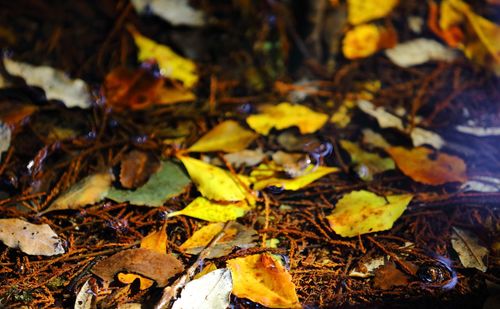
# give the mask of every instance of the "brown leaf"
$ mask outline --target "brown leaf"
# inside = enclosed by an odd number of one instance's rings
[[[374,287],[379,289],[388,290],[392,289],[393,287],[400,286],[404,286],[408,285],[409,281],[407,276],[403,272],[396,268],[395,264],[392,262],[386,262],[386,264],[380,267],[375,270]]]
[[[142,186],[149,178],[152,173],[154,173],[159,166],[159,163],[146,153],[138,150],[134,150],[127,154],[121,163],[120,176],[120,182],[123,187],[129,189],[136,188]]]
[[[167,285],[169,278],[181,272],[184,268],[181,262],[172,255],[163,254],[149,249],[138,248],[122,251],[99,262],[90,271],[105,281],[111,282],[117,273],[122,272],[135,273],[156,281],[159,287]]]
[[[467,180],[466,171],[466,166],[463,160],[458,157],[439,152],[434,153],[431,149],[424,147],[418,147],[408,150],[402,147],[391,147],[386,149],[396,163],[399,169],[406,175],[414,180],[425,184],[434,185],[440,185],[451,182],[459,182],[463,183]]]

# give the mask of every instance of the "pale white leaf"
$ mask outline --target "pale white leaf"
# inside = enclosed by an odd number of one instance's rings
[[[409,67],[422,64],[431,61],[444,61],[449,62],[457,57],[456,51],[443,45],[437,41],[423,38],[419,38],[407,42],[401,43],[392,48],[385,50],[387,57],[395,64],[402,67]]]
[[[440,149],[445,145],[445,141],[437,134],[431,131],[427,130],[417,127],[415,127],[412,131],[410,135],[410,136],[415,147],[420,146],[425,144],[433,146],[436,149]]]
[[[191,7],[188,0],[131,0],[132,4],[138,13],[152,13],[156,15],[175,26],[181,25],[192,26],[203,26],[205,23],[204,13]]]
[[[45,224],[38,225],[30,223],[20,219],[0,219],[0,240],[7,246],[13,248],[18,248],[23,252],[29,255],[38,255],[51,256],[65,253],[62,240],[54,232],[49,225]]]
[[[488,249],[485,247],[479,244],[479,240],[476,235],[469,231],[459,228],[453,227],[453,231],[451,237],[451,242],[454,250],[458,253],[460,261],[464,267],[469,268],[475,268],[485,273],[487,269],[487,265],[485,264],[485,260],[488,255]]]
[[[61,100],[67,107],[72,107],[89,108],[92,104],[90,93],[88,87],[84,81],[80,79],[71,79],[63,72],[48,66],[36,66],[29,64],[12,60],[13,59],[4,58],[5,67],[9,74],[22,77],[28,85],[37,86],[43,89],[45,92],[47,99]]]
[[[11,131],[9,127],[5,124],[0,121],[0,161],[1,163],[2,153],[5,152],[9,149],[11,141]]]
[[[229,305],[229,296],[233,288],[231,273],[227,268],[215,270],[199,278],[188,283],[184,288],[179,299],[174,302],[172,309],[182,309],[217,308],[227,308]]]
[[[456,126],[456,130],[462,133],[468,134],[480,137],[495,136],[500,136],[500,127],[478,127],[468,126],[458,125],[460,126]]]
[[[486,176],[474,176],[461,186],[461,189],[466,192],[472,191],[479,192],[500,192],[500,179],[492,177]]]
[[[372,103],[368,101],[364,100],[360,100],[356,103],[360,109],[367,114],[375,118],[379,124],[380,128],[394,128],[398,129],[402,131],[404,130],[403,122],[400,118],[388,112],[382,107],[377,107]]]
[[[95,309],[96,307],[96,296],[92,290],[91,286],[88,279],[80,289],[76,297],[74,308],[75,309]]]

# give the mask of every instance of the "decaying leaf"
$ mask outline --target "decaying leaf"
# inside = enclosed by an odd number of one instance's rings
[[[359,191],[353,191],[343,196],[337,203],[334,210],[327,218],[333,230],[338,234],[344,237],[352,237],[363,234],[387,230],[392,228],[394,222],[402,215],[413,196],[411,194],[393,195],[382,197],[368,191],[363,190]]]
[[[247,201],[242,201],[235,203],[220,203],[211,201],[203,197],[199,197],[194,200],[182,210],[173,212],[168,214],[169,217],[180,215],[184,215],[211,222],[224,222],[234,220],[245,215],[250,208],[246,202]]]
[[[422,64],[431,61],[441,61],[450,62],[454,60],[458,55],[456,51],[445,46],[434,40],[422,38],[418,38],[407,42],[401,43],[390,49],[385,50],[387,57],[395,64],[402,67],[409,67]]]
[[[409,282],[408,276],[400,270],[396,268],[394,262],[390,261],[391,262],[386,262],[386,264],[376,269],[374,273],[375,274],[374,283],[374,287],[380,289],[387,290],[391,290],[395,287],[400,286],[407,286]]]
[[[178,157],[182,162],[187,170],[192,180],[195,184],[202,195],[208,199],[216,201],[240,201],[246,198],[245,190],[234,176],[222,169],[204,162],[200,160],[185,156]]]
[[[191,152],[211,152],[216,151],[233,152],[240,151],[244,149],[257,138],[257,134],[240,126],[235,120],[226,120],[216,126],[199,139],[199,140],[187,150]]]
[[[104,173],[100,173],[88,176],[77,183],[59,197],[45,210],[41,214],[57,210],[74,209],[78,209],[86,205],[94,204],[105,198],[108,193],[113,177],[110,173],[106,172]]]
[[[460,260],[463,266],[469,268],[475,268],[485,273],[488,267],[485,262],[489,252],[487,248],[479,244],[479,238],[471,232],[466,230],[455,227],[453,227],[453,231],[451,237],[451,241],[453,248],[458,254]]]
[[[0,219],[0,240],[7,246],[13,248],[18,248],[23,252],[29,255],[38,255],[51,256],[65,253],[65,250],[63,246],[64,241],[59,238],[50,227],[49,225],[45,224],[38,225],[30,223],[20,219]]]
[[[467,180],[466,171],[466,166],[463,160],[458,157],[439,152],[435,152],[429,148],[423,147],[418,147],[408,150],[403,147],[391,147],[386,149],[396,163],[399,169],[406,175],[414,180],[425,184],[434,185],[440,185],[452,182],[458,182],[462,183]]]
[[[376,24],[362,24],[355,27],[347,32],[342,43],[342,49],[344,56],[348,59],[356,59],[368,57],[378,51],[386,48],[390,48],[396,45],[397,41],[397,35],[393,28],[387,28],[375,25]]]
[[[246,149],[241,151],[225,154],[223,156],[226,161],[236,168],[243,166],[254,166],[260,163],[266,156],[260,147],[259,149],[253,150]]]
[[[391,146],[385,139],[381,134],[375,132],[370,129],[363,129],[362,132],[363,136],[362,141],[362,143],[383,149],[387,148]]]
[[[231,222],[225,229],[225,235],[211,248],[207,258],[214,258],[224,256],[228,254],[236,247],[244,249],[254,247],[257,239],[257,233],[254,229],[248,228],[236,222]],[[198,254],[208,245],[213,238],[221,232],[224,226],[224,223],[211,223],[198,230],[185,242],[179,248],[189,254]]]
[[[93,267],[91,271],[106,282],[110,282],[114,280],[115,275],[121,272],[135,273],[153,280],[161,287],[167,285],[170,278],[182,271],[184,267],[180,261],[176,259],[173,255],[161,253],[148,249],[139,248],[121,251],[99,262]]]
[[[133,28],[129,28],[130,31],[139,50],[138,59],[140,61],[154,60],[158,63],[162,75],[169,78],[181,81],[186,87],[190,88],[195,85],[198,80],[198,76],[196,70],[196,66],[194,62],[177,54],[169,47],[159,44],[152,40],[142,35]]]
[[[350,155],[352,163],[357,164],[356,171],[360,178],[364,180],[369,181],[373,179],[373,175],[382,172],[396,168],[393,160],[389,158],[381,158],[378,154],[372,153],[367,152],[363,150],[357,145],[349,141],[345,140],[341,140],[340,143],[341,145]]]
[[[120,182],[123,187],[129,189],[138,187],[143,185],[150,176],[158,167],[159,163],[152,158],[146,153],[138,150],[133,150],[125,156],[121,163],[120,168]]]
[[[128,202],[131,204],[140,206],[157,207],[162,206],[167,200],[182,193],[190,183],[189,179],[178,165],[170,161],[161,161],[160,166],[158,169],[143,186],[138,188],[135,190],[121,190],[113,188],[109,190],[109,192],[106,197],[118,202]]]
[[[372,20],[382,18],[386,16],[391,13],[394,8],[399,2],[399,0],[347,0],[348,9],[348,20],[350,24],[355,25],[361,24]]]
[[[379,256],[381,257],[374,258],[362,264],[361,263],[361,267],[358,267],[352,270],[349,274],[349,276],[354,277],[362,278],[366,278],[370,277],[374,275],[374,270],[381,266],[385,264],[385,259],[383,256]]]
[[[175,301],[172,307],[174,309],[188,309],[211,308],[227,308],[229,305],[229,297],[233,288],[231,273],[229,269],[217,269],[197,279],[187,283],[182,292],[179,299]]]
[[[238,297],[243,298],[247,298],[255,302],[271,308],[301,308],[295,289],[295,285],[292,282],[292,278],[280,262],[268,254],[258,254],[239,258],[232,259],[227,261],[227,265],[231,272],[233,280],[233,294]]]
[[[249,116],[246,120],[249,126],[260,134],[267,135],[273,127],[278,130],[286,129],[293,126],[297,126],[302,134],[313,133],[320,129],[325,124],[328,119],[328,115],[314,111],[305,106],[299,105],[295,105],[285,102],[275,105],[267,105],[262,107],[259,114]]]
[[[27,84],[40,87],[44,90],[48,100],[61,100],[66,106],[70,108],[74,107],[87,108],[91,107],[92,101],[88,87],[84,81],[80,79],[71,79],[63,72],[47,66],[35,66],[25,63],[12,60],[8,58],[3,58],[4,62],[5,68],[11,75],[15,75],[24,78]]]
[[[92,309],[96,308],[96,293],[93,291],[89,281],[92,279],[88,279],[83,285],[78,293],[76,297],[74,308],[75,309]]]
[[[9,149],[11,141],[11,131],[9,127],[5,124],[0,121],[0,163],[1,161],[2,153],[7,151]]]
[[[181,25],[192,26],[202,26],[205,24],[203,11],[197,10],[193,8],[189,5],[189,1],[185,0],[131,0],[131,2],[139,13],[152,13],[160,17],[175,26]]]

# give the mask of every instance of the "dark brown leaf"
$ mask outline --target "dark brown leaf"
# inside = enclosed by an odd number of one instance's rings
[[[120,182],[123,187],[129,189],[136,188],[142,186],[149,178],[151,174],[155,172],[159,165],[159,163],[146,153],[138,150],[134,150],[129,153],[125,157],[121,164],[120,177]]]

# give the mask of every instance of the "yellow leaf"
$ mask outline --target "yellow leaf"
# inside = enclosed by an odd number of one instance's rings
[[[337,203],[334,210],[327,218],[333,230],[338,234],[344,237],[352,237],[361,234],[387,230],[391,228],[393,224],[402,214],[413,197],[412,194],[394,195],[382,197],[368,191],[362,190],[360,191],[354,191],[343,196]]]
[[[358,26],[357,26],[347,32],[343,40],[342,47],[343,52],[346,58],[353,59],[365,58],[373,54],[382,49],[395,46],[397,40],[395,32],[391,29],[388,29],[371,24],[363,24]]]
[[[142,35],[136,30],[130,27],[129,29],[139,50],[138,59],[140,61],[146,61],[152,59],[156,60],[160,68],[162,75],[174,79],[181,81],[188,88],[192,87],[198,80],[198,76],[196,70],[196,66],[194,62],[177,54],[170,48],[160,44]]]
[[[249,126],[260,134],[267,135],[272,128],[275,128],[279,130],[295,126],[297,126],[302,134],[313,133],[320,129],[328,119],[328,115],[314,111],[305,106],[295,105],[285,102],[277,105],[268,105],[263,107],[260,114],[252,115],[247,118],[247,122]]]
[[[382,172],[396,168],[395,167],[395,162],[390,158],[381,158],[378,154],[366,152],[357,145],[349,141],[345,140],[341,140],[340,143],[341,145],[350,155],[352,163],[356,163],[356,171],[360,178],[364,180],[369,181],[373,179],[373,175]]]
[[[202,195],[208,199],[218,201],[240,201],[246,198],[245,190],[234,176],[222,169],[199,160],[185,156],[178,157],[182,162],[187,170],[192,180],[195,184]]]
[[[345,100],[340,106],[335,113],[331,116],[330,121],[331,122],[335,124],[340,128],[345,128],[349,123],[351,119],[351,111],[354,106],[355,106],[353,101],[351,100]]]
[[[250,208],[245,201],[243,201],[236,203],[224,204],[211,201],[203,197],[198,197],[182,210],[170,213],[168,217],[183,215],[192,217],[211,222],[224,222],[234,220],[245,215],[245,214]]]
[[[166,230],[166,224],[164,224],[161,229],[150,234],[143,238],[141,241],[140,247],[145,249],[149,249],[160,253],[166,253],[168,241]]]
[[[349,23],[353,25],[357,25],[363,23],[376,19],[384,17],[391,13],[391,12],[398,3],[398,0],[347,0],[348,19]]]
[[[207,133],[187,150],[191,152],[208,152],[215,151],[236,152],[244,149],[257,138],[257,134],[242,127],[235,120],[228,120],[219,124]]]
[[[217,266],[214,263],[210,262],[206,262],[202,270],[193,277],[193,279],[197,279],[215,270],[217,270]]]
[[[466,171],[466,166],[464,161],[458,157],[439,152],[435,152],[429,148],[423,147],[418,147],[408,150],[402,147],[391,147],[386,149],[396,163],[399,169],[406,175],[414,180],[425,184],[434,185],[440,185],[451,182],[459,182],[463,183],[467,180]]]
[[[268,254],[258,254],[256,255],[250,255],[245,257],[232,259],[227,261],[228,268],[231,270],[233,281],[233,294],[238,297],[242,298],[246,298],[270,308],[301,308],[295,289],[295,285],[292,282],[292,277],[281,264]]]
[[[143,277],[139,275],[127,273],[119,273],[117,277],[119,281],[125,284],[129,284],[133,283],[136,279],[140,279],[140,290],[144,290],[147,289],[153,285],[154,281],[150,279]]]
[[[307,172],[302,175],[292,179],[277,178],[273,177],[260,179],[254,182],[254,190],[261,190],[267,187],[272,186],[280,187],[286,190],[290,190],[295,191],[301,189],[318,179],[324,176],[333,172],[337,172],[339,169],[334,167],[316,166],[311,166],[311,171]]]
[[[466,15],[471,25],[479,39],[493,59],[496,66],[500,65],[500,26],[489,20],[481,16],[476,14],[471,11],[467,11]],[[484,60],[479,63],[484,65],[488,64],[487,59],[482,59]],[[467,55],[471,58],[475,55]]]

